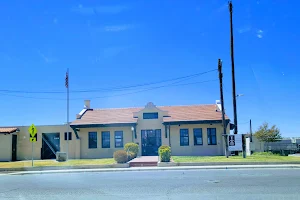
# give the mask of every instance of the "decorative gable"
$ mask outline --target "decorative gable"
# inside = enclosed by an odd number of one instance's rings
[[[161,115],[164,116],[168,116],[168,111],[164,111],[157,107],[151,102],[147,103],[145,107],[139,111],[138,112],[134,112],[133,115],[134,118],[139,118],[139,116],[143,116],[143,113],[145,113],[158,112],[160,116]]]

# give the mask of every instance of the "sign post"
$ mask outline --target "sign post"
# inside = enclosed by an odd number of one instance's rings
[[[37,140],[37,130],[34,124],[32,124],[29,128],[28,130],[30,134],[30,141],[32,144],[32,168],[33,166],[33,157],[34,149],[33,151],[34,147],[33,149],[34,145],[34,142],[38,141]]]
[[[33,166],[33,141],[32,143],[32,168]]]

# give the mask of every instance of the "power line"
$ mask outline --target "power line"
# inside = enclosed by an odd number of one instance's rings
[[[191,83],[181,84],[173,85],[171,84],[163,86],[159,86],[146,89],[134,92],[128,93],[117,95],[106,96],[98,97],[88,98],[91,99],[107,98],[111,97],[120,96],[128,95],[133,94],[134,94],[147,91],[152,90],[153,90],[166,87],[176,86],[180,86],[194,84],[204,83],[209,82],[216,81],[219,79],[214,79],[216,80],[211,80],[199,82],[195,82]],[[77,98],[80,99],[82,98]]]
[[[174,84],[177,83],[182,82],[182,80],[177,82],[166,85],[154,87],[148,88],[141,90],[133,92],[120,94],[116,95],[111,95],[95,97],[87,98],[73,98],[69,100],[89,99],[93,99],[106,98],[118,96],[122,96],[139,93],[157,89],[166,87],[179,86],[189,85],[196,84],[211,82],[216,81],[219,79],[215,79],[213,80],[209,80],[205,81],[195,82],[180,84]],[[36,99],[53,100],[67,100],[63,98],[52,98],[40,97],[36,97],[20,95],[10,94],[4,93],[0,93],[2,95],[17,97],[21,98]]]
[[[217,69],[212,69],[214,70],[209,70],[207,71],[194,74],[186,76],[179,77],[171,79],[164,80],[155,82],[146,83],[133,85],[121,86],[106,88],[102,88],[87,90],[71,90],[70,93],[89,93],[103,91],[110,91],[108,92],[115,91],[134,90],[135,90],[135,88],[152,85],[169,82],[173,81],[180,80],[184,81],[201,75],[215,71],[217,71]],[[58,94],[65,93],[65,91],[34,91],[14,90],[0,90],[0,92],[11,93],[19,93],[38,94]]]

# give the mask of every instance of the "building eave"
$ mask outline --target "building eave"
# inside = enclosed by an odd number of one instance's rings
[[[76,124],[70,125],[73,129],[73,127],[76,128],[92,128],[107,127],[119,127],[130,126],[134,126],[138,123],[133,122],[131,123],[118,123],[102,124]]]
[[[191,124],[215,124],[222,123],[222,120],[195,120],[193,121],[171,121],[163,122],[164,125],[176,125]],[[225,122],[226,122],[226,126],[227,126],[230,120],[228,119],[226,119]]]

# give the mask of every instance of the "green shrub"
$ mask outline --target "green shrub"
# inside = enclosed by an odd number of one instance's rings
[[[135,158],[136,157],[135,153],[129,151],[128,154],[128,161],[129,161]]]
[[[117,150],[119,151],[115,151],[113,156],[116,162],[119,163],[126,163],[128,161],[127,152],[123,150]]]
[[[135,143],[129,143],[125,144],[124,150],[127,152],[132,152],[134,156],[133,158],[135,158],[137,155],[139,151],[139,145]]]
[[[165,145],[164,145],[160,147],[159,150],[160,161],[163,162],[170,162],[171,156],[171,148],[169,146]]]

